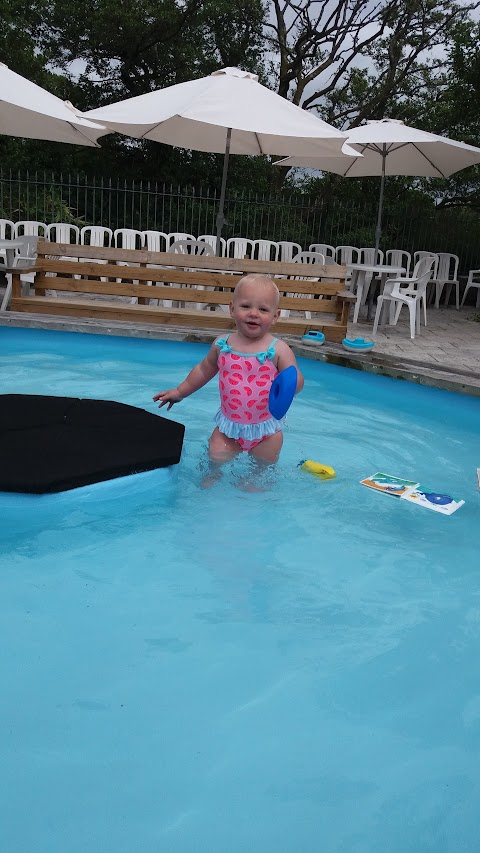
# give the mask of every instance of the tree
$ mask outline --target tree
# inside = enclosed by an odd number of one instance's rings
[[[241,0],[233,5],[225,0],[90,0],[73,6],[65,0],[32,0],[27,10],[25,0],[4,0],[8,12],[0,34],[0,58],[11,56],[11,67],[74,103],[78,108],[84,110],[205,75],[223,65],[244,65],[261,72],[263,7],[262,0]],[[75,168],[110,175],[153,177],[161,181],[188,183],[218,183],[221,175],[221,158],[130,139],[115,134],[102,139],[102,149],[96,152],[69,146],[30,143],[13,140],[0,142],[4,162],[68,171]],[[267,164],[260,159],[248,171],[233,158],[230,181],[250,179],[255,175],[262,181]],[[28,69],[20,56],[29,55],[36,62]],[[22,19],[22,31],[15,25]]]
[[[368,4],[359,0],[320,0],[273,0],[274,15],[267,25],[269,47],[281,58],[278,65],[271,64],[270,71],[279,92],[343,130],[358,125],[365,119],[377,119],[386,116],[402,119],[438,133],[445,133],[445,122],[437,101],[442,98],[448,79],[445,70],[445,57],[449,60],[449,80],[461,74],[466,52],[470,69],[475,47],[471,14],[480,4],[476,2],[458,3],[447,0],[380,0]],[[412,184],[434,198],[445,193],[446,181],[399,181],[389,183],[389,192],[402,195]],[[326,174],[322,180],[317,180],[317,191],[325,198],[344,192],[344,180]],[[348,182],[350,195],[369,195],[369,181]],[[284,181],[285,169],[278,169],[277,187]],[[459,53],[459,35],[464,35],[463,54]],[[467,96],[456,101],[463,104],[465,117]],[[471,33],[468,45],[465,39],[465,32]],[[465,138],[467,132],[455,138]]]
[[[272,0],[273,17],[266,25],[267,43],[275,58],[270,63],[270,72],[278,93],[304,108],[320,113],[322,117],[340,127],[356,126],[365,119],[383,117],[393,98],[402,97],[404,88],[428,68],[430,74],[441,66],[441,59],[432,58],[427,52],[444,43],[455,25],[468,20],[469,13],[480,5],[476,2],[460,4],[449,0],[377,0],[369,4],[361,0],[289,0]]]
[[[468,19],[455,25],[445,43],[441,67],[435,77],[434,85],[428,80],[411,90],[406,112],[417,119],[422,128],[476,146],[480,145],[480,59],[478,51],[478,41],[480,37],[480,24]],[[435,198],[437,208],[469,207],[478,210],[480,206],[480,171],[478,166],[455,173],[444,181],[429,182],[425,181],[419,183],[424,192]]]
[[[34,36],[38,47],[55,67],[71,75],[71,62],[80,61],[85,65],[78,82],[83,94],[82,108],[98,106],[116,99],[133,96],[207,74],[224,64],[236,64],[240,59],[255,64],[260,40],[263,9],[260,0],[242,0],[232,8],[226,1],[174,0],[90,0],[72,7],[63,0],[50,0],[47,14],[36,24]]]
[[[0,58],[22,73],[84,110],[210,73],[221,66],[238,65],[256,73],[281,95],[344,129],[370,118],[398,117],[423,127],[469,140],[477,133],[469,98],[476,85],[478,29],[471,17],[480,0],[269,0],[239,0],[234,5],[227,0],[91,0],[73,6],[63,0],[3,0],[3,18],[0,24]],[[110,135],[103,138],[101,151],[0,138],[3,164],[68,171],[72,169],[109,176],[141,177],[173,183],[219,185],[221,170],[221,157]],[[285,170],[271,168],[267,158],[232,157],[228,186],[262,190],[285,182]],[[323,180],[323,192],[335,193],[342,182],[331,176]],[[349,193],[368,193],[368,183],[349,184]],[[403,194],[409,182],[398,183]]]

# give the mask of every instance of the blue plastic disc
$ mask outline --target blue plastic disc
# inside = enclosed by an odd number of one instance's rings
[[[292,365],[278,373],[271,386],[269,397],[269,410],[272,416],[278,420],[284,417],[290,406],[295,395],[297,383],[297,369]]]
[[[452,498],[448,495],[435,493],[424,493],[425,498],[430,502],[439,505],[445,505],[452,502]]]

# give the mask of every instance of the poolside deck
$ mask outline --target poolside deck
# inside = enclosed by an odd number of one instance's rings
[[[358,355],[346,352],[340,344],[327,343],[322,346],[304,346],[298,338],[285,337],[298,354],[358,369],[473,395],[480,396],[480,313],[475,307],[465,306],[458,311],[451,306],[438,309],[430,307],[427,314],[428,327],[421,327],[421,334],[412,341],[409,336],[406,311],[396,327],[387,327],[376,335],[376,348],[370,353]],[[171,327],[166,328],[136,323],[71,319],[45,316],[35,317],[22,313],[6,312],[0,315],[0,326],[15,326],[96,333],[210,342],[216,333],[205,329],[196,331]],[[348,336],[371,339],[372,324],[363,322],[354,325],[350,322],[348,328]]]
[[[372,372],[381,372],[393,376],[397,375],[410,380],[480,396],[480,311],[474,307],[466,306],[457,311],[453,306],[437,308],[430,307],[427,312],[427,328],[422,325],[420,334],[412,341],[409,336],[408,325],[408,313],[404,311],[398,325],[379,330],[375,339],[375,349],[362,358],[370,358]],[[348,326],[349,335],[371,339],[372,323],[360,322]],[[356,356],[357,362],[363,356]]]

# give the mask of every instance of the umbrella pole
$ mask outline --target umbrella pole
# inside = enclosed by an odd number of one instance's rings
[[[382,228],[382,218],[383,202],[385,178],[386,150],[386,145],[382,145],[382,172],[381,176],[379,200],[377,216],[377,221],[375,233],[375,263],[377,262],[377,258]]]
[[[228,169],[228,163],[229,159],[232,128],[227,128],[226,145],[224,159],[222,179],[219,206],[216,222],[217,227],[216,236],[216,254],[219,258],[222,254],[221,249],[221,235],[223,227],[225,223],[224,212],[225,193]]]
[[[386,147],[385,143],[382,147],[382,169],[377,217],[377,220],[375,232],[375,245],[374,264],[377,264],[378,260],[378,253],[382,227],[382,214],[385,178],[386,152]],[[367,320],[372,320],[373,310],[374,293],[376,288],[372,279],[369,289],[367,304]]]

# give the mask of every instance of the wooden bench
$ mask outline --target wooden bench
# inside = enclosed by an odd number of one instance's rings
[[[234,327],[228,311],[233,289],[241,276],[248,273],[260,273],[274,277],[281,295],[280,304],[282,315],[275,326],[275,333],[302,335],[312,329],[323,331],[329,341],[341,341],[346,335],[350,293],[345,291],[345,267],[340,265],[300,264],[223,258],[52,243],[39,238],[37,260],[28,273],[36,272],[27,294],[22,293],[21,272],[13,270],[11,310],[39,314],[160,324],[201,329],[228,330]],[[179,307],[165,306],[165,301],[177,303]],[[311,319],[299,315],[312,313]]]

